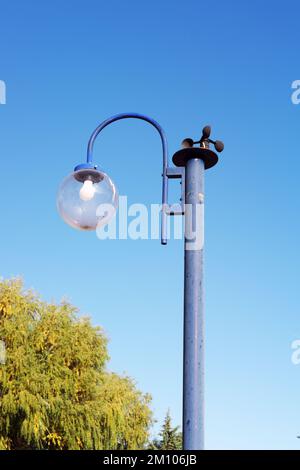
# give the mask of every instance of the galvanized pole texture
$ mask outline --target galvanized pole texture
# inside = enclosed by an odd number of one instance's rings
[[[209,144],[213,143],[217,152],[221,152],[224,148],[224,144],[220,141],[213,141],[209,138],[211,131],[210,126],[204,126],[200,141],[196,142],[189,138],[182,142],[183,148],[174,154],[172,160],[176,166],[185,167],[185,205],[184,209],[185,219],[185,234],[184,291],[184,330],[183,373],[183,450],[204,450],[204,362],[205,355],[204,332],[204,304],[203,271],[204,225],[204,172],[218,163],[218,155],[209,148]],[[193,146],[200,143],[200,147]]]
[[[185,181],[185,237],[184,290],[184,359],[183,382],[183,449],[188,450],[204,450],[204,312],[203,271],[204,191],[204,174],[205,168],[204,161],[199,158],[191,158],[186,162]]]

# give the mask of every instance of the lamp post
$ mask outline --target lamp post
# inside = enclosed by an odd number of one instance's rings
[[[88,143],[86,163],[78,164],[72,173],[62,182],[57,195],[57,209],[64,221],[73,227],[83,230],[94,230],[98,227],[107,224],[116,211],[118,203],[117,189],[111,179],[93,163],[93,149],[96,138],[103,129],[115,121],[130,118],[135,118],[148,122],[159,132],[162,144],[163,157],[162,178],[161,241],[163,245],[167,245],[167,216],[184,215],[185,224],[184,301],[184,347],[183,372],[183,450],[204,450],[204,310],[203,287],[203,240],[204,170],[214,166],[218,161],[217,154],[209,148],[211,142],[219,153],[224,149],[222,142],[210,140],[210,126],[205,126],[200,141],[196,142],[189,138],[182,142],[182,149],[175,153],[173,157],[174,168],[169,166],[167,141],[164,131],[156,121],[144,115],[133,113],[124,113],[112,117],[102,122],[93,132]],[[168,179],[182,179],[181,208],[175,210],[168,204]],[[99,206],[110,204],[111,211],[99,211]],[[193,146],[199,143],[199,147]]]

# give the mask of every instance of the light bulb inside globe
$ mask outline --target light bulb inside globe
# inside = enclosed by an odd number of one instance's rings
[[[88,179],[86,180],[85,180],[79,192],[80,198],[81,200],[86,201],[90,201],[94,197],[96,189],[95,189],[93,181],[92,181]]]
[[[64,179],[59,188],[57,196],[57,208],[60,215],[67,224],[74,228],[82,230],[95,230],[104,225],[108,224],[115,214],[118,206],[118,192],[116,187],[108,175],[101,171],[91,168],[85,168],[76,170]]]

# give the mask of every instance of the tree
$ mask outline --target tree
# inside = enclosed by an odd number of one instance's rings
[[[88,318],[79,318],[77,309],[65,301],[60,304],[46,303],[31,291],[25,291],[20,280],[0,281],[0,340],[4,341],[6,357],[5,364],[0,364],[0,449],[139,449],[143,447],[148,438],[148,431],[153,419],[149,408],[150,396],[142,393],[137,389],[132,379],[108,372],[105,367],[108,360],[107,340],[102,330],[98,327],[93,327]]]
[[[155,450],[182,450],[182,434],[183,433],[179,432],[179,427],[172,427],[172,422],[169,410],[168,409],[160,434],[160,439],[154,439],[150,444],[149,448]]]

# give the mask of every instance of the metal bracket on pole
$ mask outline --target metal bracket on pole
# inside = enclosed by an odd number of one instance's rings
[[[180,216],[184,215],[185,211],[185,168],[183,167],[179,168],[173,167],[168,167],[166,173],[167,178],[170,179],[181,179],[180,183],[181,185],[181,190],[180,205],[178,204],[171,204],[173,205],[168,204],[166,211],[167,215],[172,216]]]

